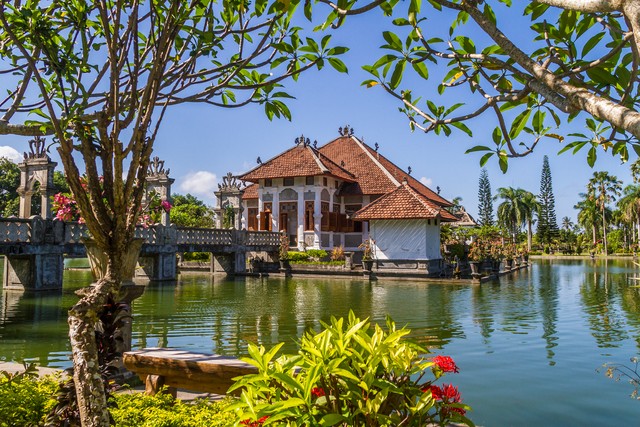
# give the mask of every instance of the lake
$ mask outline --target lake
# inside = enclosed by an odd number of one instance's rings
[[[468,414],[476,424],[484,426],[640,426],[640,402],[629,398],[632,388],[627,382],[616,382],[595,371],[605,362],[628,363],[630,357],[638,355],[640,343],[640,291],[632,277],[640,276],[640,269],[629,259],[587,260],[536,260],[531,268],[491,283],[476,285],[414,283],[410,281],[377,281],[329,279],[240,278],[229,280],[202,274],[184,274],[176,284],[150,284],[141,298],[134,302],[133,348],[161,346],[238,356],[246,354],[246,342],[256,342],[268,346],[284,341],[288,352],[296,351],[296,341],[307,328],[318,328],[320,320],[327,321],[331,315],[346,316],[351,309],[359,316],[383,323],[387,313],[400,325],[411,327],[413,339],[430,348],[433,353],[451,355],[460,367],[460,373],[446,376],[445,380],[459,386],[464,401],[474,409]],[[66,271],[64,291],[57,294],[29,294],[4,293],[0,302],[0,360],[13,361],[26,360],[53,367],[70,367],[66,312],[76,299],[73,291],[91,281],[87,271]]]

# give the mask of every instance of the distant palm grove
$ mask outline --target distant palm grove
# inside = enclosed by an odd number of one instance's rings
[[[632,183],[625,186],[617,177],[605,171],[595,172],[584,188],[574,206],[577,211],[577,223],[565,216],[559,222],[556,216],[551,171],[546,155],[542,166],[539,192],[535,193],[521,188],[505,187],[496,189],[496,194],[492,195],[490,179],[485,169],[480,171],[477,228],[462,230],[444,228],[442,236],[445,242],[453,235],[500,235],[505,242],[516,245],[523,250],[544,253],[579,254],[615,254],[636,253],[640,238],[640,159],[631,164]],[[497,206],[494,213],[493,207],[494,202]],[[456,206],[460,201],[456,199]]]

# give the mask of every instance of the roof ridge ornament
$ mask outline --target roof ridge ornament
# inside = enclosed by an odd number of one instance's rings
[[[407,170],[409,175],[411,175],[412,171],[411,165],[410,167],[409,165]]]
[[[343,127],[339,127],[339,134],[342,136],[353,136],[354,132],[354,128],[349,126],[348,124]]]
[[[219,182],[218,187],[219,191],[231,192],[236,191],[241,191],[243,183],[234,176],[230,171],[223,177],[221,185]]]
[[[28,141],[29,145],[30,153],[24,152],[24,160],[30,159],[49,158],[46,152],[45,143],[45,139],[40,136],[35,136],[33,139]]]
[[[164,165],[165,162],[157,156],[155,156],[152,160],[148,167],[148,171],[150,176],[163,176],[167,177],[170,173],[170,169],[165,170]]]
[[[374,145],[375,151],[377,153],[379,149],[379,145],[377,141]]]
[[[301,143],[303,147],[306,147],[311,145],[311,142],[309,138],[305,138],[303,134],[301,134],[302,135],[294,140],[296,146],[299,146]],[[317,141],[314,141],[314,146],[317,145]]]

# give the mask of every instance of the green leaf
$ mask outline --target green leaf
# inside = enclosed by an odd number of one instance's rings
[[[526,125],[532,110],[529,107],[515,118],[512,124],[511,128],[509,132],[509,137],[512,139],[516,138],[522,130]]]
[[[402,79],[404,71],[406,64],[406,60],[402,59],[402,60],[398,61],[394,69],[389,85],[391,89],[396,89],[400,83]]]
[[[484,151],[493,151],[493,149],[489,147],[485,146],[475,146],[465,151],[465,154],[468,154],[473,152]]]
[[[413,68],[419,76],[426,80],[428,80],[428,70],[424,62],[421,62],[417,63],[412,63]]]
[[[605,32],[599,32],[588,40],[585,44],[583,48],[581,53],[582,57],[586,56],[597,44],[601,41],[605,34]]]
[[[499,153],[499,166],[502,172],[506,173],[508,169],[508,158],[506,154],[502,149]]]
[[[472,40],[468,37],[464,36],[456,36],[455,39],[466,53],[476,53],[476,49],[475,45]]]
[[[451,123],[451,125],[457,128],[465,133],[470,137],[474,136],[473,135],[472,131],[462,122],[455,122]]]
[[[337,58],[331,57],[326,59],[328,60],[328,61],[333,68],[339,72],[344,73],[348,73],[348,69],[344,62]]]
[[[493,151],[482,156],[480,160],[480,166],[483,167],[484,167],[489,159],[495,154]]]
[[[597,156],[596,148],[595,147],[591,147],[589,150],[587,157],[587,162],[591,168],[592,167],[593,167],[595,163]]]
[[[398,36],[394,33],[392,32],[386,31],[382,33],[384,38],[387,41],[389,48],[399,51],[402,51],[403,48],[402,43]]]
[[[333,426],[339,423],[348,421],[348,419],[341,415],[339,414],[331,413],[322,417],[320,421],[320,426]]]

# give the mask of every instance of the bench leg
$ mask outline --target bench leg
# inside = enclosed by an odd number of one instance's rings
[[[147,375],[145,382],[145,394],[150,395],[154,395],[158,393],[162,388],[165,384],[165,379],[163,376],[155,375]],[[175,399],[177,396],[177,389],[174,387],[168,386],[165,392],[171,395]]]

